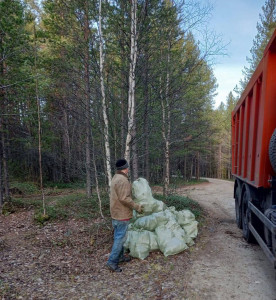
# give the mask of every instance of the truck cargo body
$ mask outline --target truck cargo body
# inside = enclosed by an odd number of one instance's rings
[[[249,82],[240,99],[232,113],[232,173],[235,178],[235,185],[234,192],[236,211],[236,219],[238,227],[243,229],[243,235],[248,242],[257,240],[276,269],[276,155],[276,31],[275,31],[264,52],[263,58],[256,69]]]

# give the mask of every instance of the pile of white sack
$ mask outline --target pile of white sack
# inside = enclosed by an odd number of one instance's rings
[[[159,250],[166,256],[173,255],[181,252],[194,244],[193,240],[197,235],[198,231],[197,227],[198,223],[195,219],[194,214],[189,210],[176,211],[174,206],[168,207],[161,201],[154,199],[147,180],[143,178],[140,178],[132,183],[133,200],[137,203],[142,204],[144,208],[143,214],[139,214],[135,212],[132,222],[129,226],[127,239],[124,245],[124,249],[129,249],[130,255],[137,258],[144,259],[148,256],[151,251]]]

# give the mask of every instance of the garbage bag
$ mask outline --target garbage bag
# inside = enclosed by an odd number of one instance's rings
[[[139,231],[133,231],[133,230],[128,232],[127,239],[125,243],[124,244],[124,248],[130,250],[130,255],[137,258],[144,259],[149,255],[150,247],[150,236],[148,232],[143,230]]]
[[[146,202],[152,201],[150,200],[153,199],[153,198],[151,190],[146,179],[142,178],[138,178],[137,180],[133,182],[132,187],[132,192],[135,198],[137,203]]]
[[[193,213],[189,210],[185,209],[187,210],[177,211],[175,212],[177,220],[180,225],[184,225],[192,223],[194,220],[195,222],[195,217]]]
[[[144,205],[144,213],[140,214],[134,211],[134,216],[132,222],[129,226],[128,231],[128,236],[126,241],[124,247],[130,251],[130,255],[137,258],[144,259],[148,256],[150,251],[159,250],[166,256],[176,254],[181,252],[194,244],[193,239],[197,236],[198,232],[197,226],[198,224],[193,213],[188,210],[176,211],[175,207],[166,207],[164,202],[154,199],[150,188],[146,179],[140,178],[132,184],[133,190],[134,202]]]
[[[166,216],[163,212],[158,212],[160,213],[154,213],[150,215],[141,217],[136,220],[133,224],[133,227],[147,230],[152,231],[154,231],[157,226],[162,224],[166,224],[168,222],[168,218]]]
[[[157,236],[157,241],[160,249],[165,256],[173,255],[179,253],[188,248],[188,247],[184,240],[173,235],[175,233],[165,226],[167,225],[163,225],[158,227],[157,227],[155,231]]]
[[[189,224],[184,225],[183,228],[185,230],[186,234],[187,235],[191,237],[191,238],[195,238],[197,236],[198,232],[198,226],[197,228],[198,222],[196,221],[194,221]]]
[[[146,179],[142,178],[138,178],[137,180],[133,182],[132,187],[132,193],[134,197],[134,201],[139,204],[143,205],[144,209],[143,210],[143,214],[137,214],[138,217],[142,215],[148,215],[155,212],[159,212],[165,210],[166,206],[164,202],[157,200],[153,198],[151,190]]]
[[[155,233],[154,232],[150,232],[149,230],[148,234],[149,232],[150,246],[150,251],[152,251],[159,250],[159,246],[157,241],[157,237]]]
[[[154,231],[155,229],[158,225],[157,220],[154,215],[150,215],[148,216],[144,216],[140,218],[139,218],[134,222],[133,226],[137,228],[143,229],[151,231]]]

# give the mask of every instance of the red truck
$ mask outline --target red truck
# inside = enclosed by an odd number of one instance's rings
[[[276,29],[264,52],[263,57],[251,78],[239,101],[234,109],[232,113],[232,173],[235,178],[234,193],[237,226],[242,229],[244,238],[248,242],[252,242],[257,241],[264,251],[276,270]]]

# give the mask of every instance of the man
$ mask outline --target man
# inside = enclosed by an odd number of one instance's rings
[[[118,265],[119,262],[126,262],[130,261],[130,257],[124,256],[124,251],[123,247],[126,237],[127,230],[130,220],[133,216],[133,209],[139,212],[142,212],[143,207],[137,204],[132,200],[131,195],[131,185],[129,181],[127,176],[129,168],[128,162],[124,159],[119,159],[116,163],[117,172],[112,179],[111,183],[110,200],[110,209],[112,221],[112,225],[114,229],[114,240],[112,250],[107,263],[108,268],[115,272],[121,272],[122,270]]]

